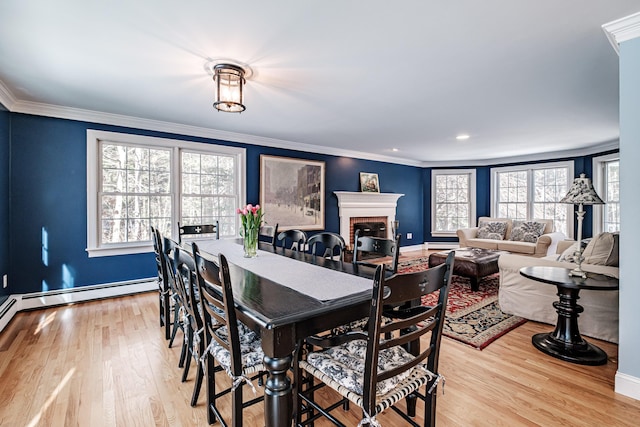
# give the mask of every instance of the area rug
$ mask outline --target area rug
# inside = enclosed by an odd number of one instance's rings
[[[469,278],[453,275],[449,293],[443,335],[461,342],[480,350],[503,335],[526,322],[526,319],[504,313],[500,309],[498,302],[499,273],[482,278],[479,284],[479,291],[473,292],[470,287]],[[420,271],[428,268],[427,258],[418,258],[409,260],[400,263],[398,269],[400,273]],[[437,299],[437,294],[424,297],[422,301],[423,305],[433,305]]]

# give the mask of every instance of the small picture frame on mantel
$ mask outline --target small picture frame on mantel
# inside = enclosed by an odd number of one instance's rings
[[[378,174],[374,173],[360,172],[360,184],[361,192],[368,192],[379,193],[380,191],[378,176]]]

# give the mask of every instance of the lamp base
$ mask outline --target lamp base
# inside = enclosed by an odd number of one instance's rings
[[[578,277],[585,279],[587,278],[586,272],[585,272],[579,267],[569,271],[569,276]]]

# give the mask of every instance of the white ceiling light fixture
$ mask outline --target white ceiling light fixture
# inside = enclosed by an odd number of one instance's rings
[[[219,111],[238,113],[245,111],[246,107],[244,104],[244,86],[248,77],[252,76],[252,71],[250,67],[226,60],[219,60],[217,61],[210,61],[204,66],[209,70],[213,77],[215,84],[215,101],[212,106]]]
[[[456,140],[460,140],[460,141],[464,140],[468,140],[470,137],[470,135],[466,134],[461,134],[456,136]]]

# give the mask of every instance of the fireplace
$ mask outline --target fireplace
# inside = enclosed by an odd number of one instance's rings
[[[346,192],[336,191],[334,193],[338,199],[340,222],[340,235],[344,238],[348,248],[352,249],[355,231],[354,226],[356,224],[365,223],[369,225],[357,226],[369,229],[368,234],[375,230],[376,236],[391,239],[393,235],[392,225],[396,218],[396,214],[397,200],[404,194],[384,193]]]

